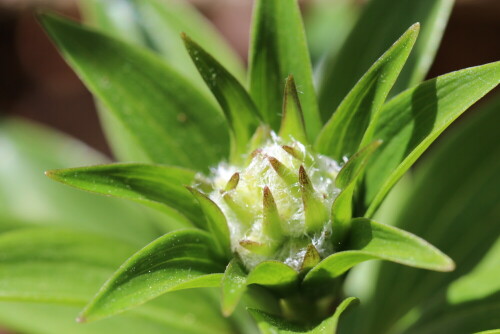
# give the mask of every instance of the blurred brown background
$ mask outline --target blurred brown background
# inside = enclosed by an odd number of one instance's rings
[[[78,17],[75,0],[0,0],[0,113],[26,117],[52,126],[76,137],[104,152],[109,153],[95,113],[91,96],[78,79],[63,61],[42,31],[34,18],[34,10],[40,6],[52,8],[71,16]],[[429,76],[431,77],[462,68],[500,60],[500,0],[457,0],[440,49]],[[200,10],[211,20],[238,51],[246,59],[252,0],[193,0]],[[303,6],[307,11],[307,0]]]

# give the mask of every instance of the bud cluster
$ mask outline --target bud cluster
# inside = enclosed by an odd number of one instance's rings
[[[335,179],[340,169],[339,164],[330,158],[316,154],[296,140],[284,145],[279,137],[272,133],[272,138],[264,145],[250,154],[246,162],[246,166],[235,166],[224,163],[213,169],[211,179],[213,190],[209,196],[220,208],[226,217],[230,232],[232,250],[238,254],[247,268],[251,269],[261,262],[267,260],[281,261],[299,271],[306,270],[334,251],[331,239],[331,206],[340,190],[335,187]]]

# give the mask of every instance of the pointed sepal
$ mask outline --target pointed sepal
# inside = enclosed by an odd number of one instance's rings
[[[236,189],[240,179],[240,174],[236,172],[232,175],[225,188],[224,191],[230,191]]]
[[[307,174],[305,168],[301,165],[299,169],[299,181],[302,198],[304,209],[306,232],[317,232],[321,230],[325,223],[328,219],[328,213],[319,196],[315,191],[313,187],[312,183]]]
[[[221,210],[209,197],[192,187],[186,187],[192,194],[198,202],[206,218],[208,225],[210,231],[216,240],[217,244],[217,248],[220,254],[230,257],[231,253],[230,236],[229,229],[226,218]]]
[[[277,241],[283,239],[283,230],[281,224],[281,219],[273,196],[269,187],[265,186],[263,190],[263,233],[268,237],[273,240]]]
[[[304,117],[300,103],[294,79],[292,75],[289,75],[286,81],[283,101],[281,125],[279,133],[279,136],[285,140],[285,141],[294,140],[298,141],[304,144],[308,144],[304,121]]]
[[[300,270],[301,272],[305,272],[308,271],[314,267],[321,261],[321,257],[315,246],[311,243],[307,248],[306,252],[303,259]]]

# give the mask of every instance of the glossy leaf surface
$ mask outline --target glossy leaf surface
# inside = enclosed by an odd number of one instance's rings
[[[217,100],[223,111],[230,126],[231,130],[232,145],[231,150],[232,160],[236,162],[240,160],[242,155],[246,154],[248,149],[247,145],[260,122],[260,117],[256,106],[244,87],[215,59],[188,36],[183,34],[183,39],[190,56],[203,79]]]
[[[249,274],[247,278],[247,285],[256,284],[261,285],[278,292],[285,292],[290,289],[296,287],[299,281],[298,272],[281,262],[275,261],[264,261],[257,265]]]
[[[320,82],[318,99],[323,120],[329,119],[332,113],[360,78],[383,52],[410,26],[419,21],[422,26],[420,37],[415,46],[415,51],[409,59],[394,89],[395,94],[420,82],[425,76],[432,62],[453,4],[454,0],[399,0],[395,2],[391,0],[373,0],[366,6],[343,46],[339,54],[326,60]]]
[[[359,150],[360,146],[368,144],[372,138],[372,133],[366,131],[369,127],[370,122],[376,122],[378,114],[406,61],[417,38],[420,27],[417,23],[411,27],[375,62],[348,94],[330,119],[323,128],[315,144],[316,149],[321,153],[330,156],[337,161],[341,161],[344,156],[350,157]]]
[[[224,315],[229,316],[233,312],[243,295],[245,291],[246,287],[246,270],[243,265],[239,259],[235,257],[229,263],[224,274],[224,276],[221,283],[222,287],[222,310]]]
[[[82,321],[93,320],[112,315],[142,304],[149,300],[169,291],[201,287],[213,287],[219,286],[223,274],[215,274],[221,272],[224,268],[211,255],[213,251],[213,243],[211,239],[206,233],[195,230],[183,230],[170,233],[154,241],[127,260],[114,275],[110,278],[84,310],[81,316]]]
[[[377,223],[364,218],[356,218],[351,222],[350,231],[350,238],[345,251],[335,253],[325,259],[308,273],[304,279],[305,284],[311,285],[316,282],[338,277],[354,266],[367,260],[378,259],[386,260],[414,267],[440,271],[449,271],[454,269],[454,263],[450,258],[424,240],[412,234],[387,225]]]
[[[66,169],[53,170],[46,172],[47,176],[62,183],[84,190],[104,195],[127,199],[172,212],[171,208],[179,211],[183,215],[177,214],[180,220],[187,226],[191,224],[203,225],[203,219],[198,205],[185,186],[193,183],[195,176],[195,172],[179,168],[157,165],[135,164],[111,164],[106,165]],[[188,222],[185,217],[189,218]]]
[[[206,170],[208,165],[216,163],[227,155],[227,132],[225,123],[221,114],[205,96],[156,56],[150,53],[64,19],[49,15],[43,15],[40,20],[65,57],[91,91],[102,103],[105,108],[114,114],[129,132],[133,134],[139,145],[152,162],[170,164],[193,168],[197,170]]]
[[[500,78],[500,61],[490,64],[466,69],[448,74],[425,82],[397,96],[385,105],[377,122],[369,126],[373,128],[374,138],[381,139],[384,143],[375,153],[367,169],[366,178],[366,193],[365,204],[369,206],[366,216],[370,217],[376,210],[388,192],[397,181],[429,146],[454,120],[474,103],[499,84]]]
[[[279,126],[279,113],[281,109],[285,80],[290,74],[294,76],[298,88],[303,93],[300,98],[305,120],[308,137],[313,140],[319,131],[321,124],[312,77],[312,71],[300,11],[296,0],[258,0],[255,5],[252,26],[252,39],[249,59],[250,69],[250,91],[266,123],[276,130]]]
[[[497,239],[500,233],[498,204],[500,200],[498,176],[500,172],[499,150],[500,134],[497,130],[500,119],[500,100],[497,96],[489,106],[478,109],[463,123],[448,131],[448,135],[421,164],[414,177],[414,187],[407,199],[401,205],[401,213],[394,219],[398,226],[421,236],[451,256],[457,264],[456,270],[446,275],[423,271],[417,271],[407,268],[386,264],[382,265],[374,297],[367,311],[371,315],[361,315],[374,320],[365,324],[367,328],[362,333],[383,332],[416,305],[424,305],[441,289],[447,289],[448,284],[474,269]],[[382,305],[376,302],[381,298],[385,301]]]

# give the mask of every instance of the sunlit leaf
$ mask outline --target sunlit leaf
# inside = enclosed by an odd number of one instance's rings
[[[185,34],[183,34],[183,39],[190,56],[197,68],[203,79],[217,100],[222,109],[231,128],[231,137],[232,141],[231,154],[232,160],[238,162],[248,149],[247,145],[260,122],[260,117],[256,106],[244,87],[215,59],[195,42]]]
[[[474,103],[499,84],[500,80],[500,61],[490,64],[466,69],[448,74],[425,82],[400,94],[384,106],[376,123],[369,124],[374,138],[383,140],[383,144],[375,153],[367,168],[365,205],[369,207],[365,216],[372,216],[388,192],[397,181],[429,146],[454,120]]]
[[[198,205],[185,186],[193,183],[195,176],[195,172],[179,168],[157,165],[133,164],[111,164],[98,166],[64,169],[46,171],[46,175],[58,181],[80,189],[104,195],[128,199],[170,212],[172,207],[183,214],[178,218],[188,227],[191,223],[203,226],[203,219]],[[191,221],[186,221],[186,217]]]
[[[368,132],[370,122],[376,122],[379,112],[407,59],[417,38],[420,27],[416,24],[409,28],[369,69],[349,93],[335,112],[329,120],[323,128],[315,143],[315,147],[319,152],[330,156],[340,162],[345,155],[349,157],[358,151],[360,147],[369,143],[373,137],[373,129]]]
[[[201,287],[212,287],[219,286],[222,276],[223,267],[213,256],[213,242],[209,235],[197,230],[183,230],[170,233],[154,241],[128,259],[120,268],[106,283],[95,297],[86,307],[80,317],[81,321],[90,321],[109,316],[142,304],[169,291]]]
[[[310,271],[304,279],[304,283],[308,285],[313,285],[320,281],[323,281],[338,277],[354,266],[367,260],[378,259],[386,260],[414,267],[440,271],[449,271],[454,269],[454,263],[450,258],[424,240],[412,234],[390,226],[377,223],[364,218],[358,218],[351,221],[349,240],[346,246],[347,250],[335,253],[326,258]]]

